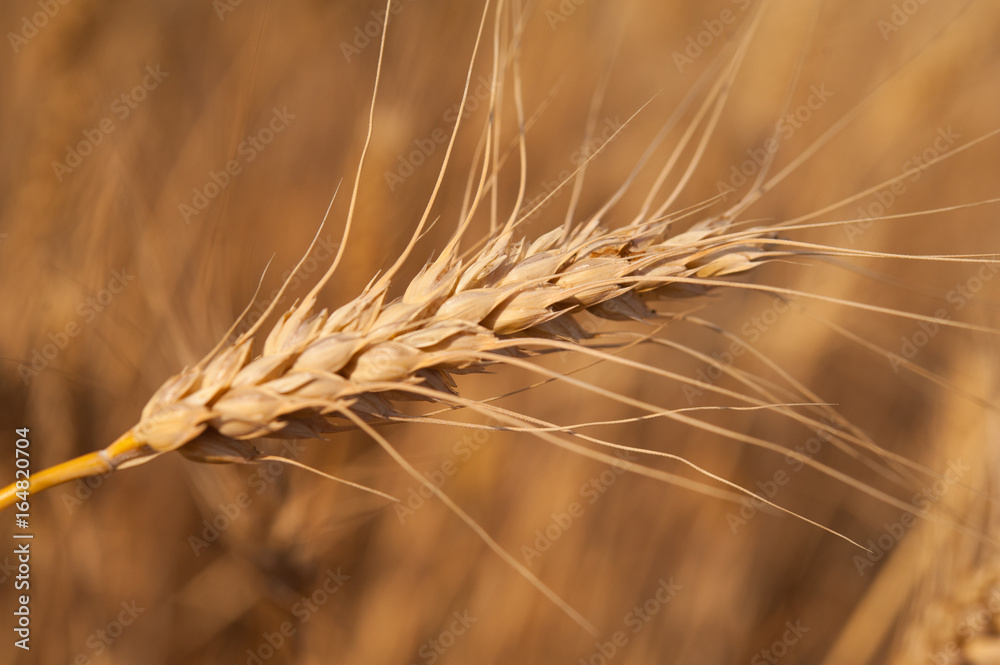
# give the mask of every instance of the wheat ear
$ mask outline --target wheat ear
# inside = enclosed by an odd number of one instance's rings
[[[218,350],[164,383],[147,403],[137,425],[109,447],[34,475],[30,489],[34,492],[77,478],[135,465],[174,449],[193,459],[212,462],[252,461],[260,455],[249,442],[264,437],[313,438],[342,427],[346,408],[371,420],[398,417],[392,401],[403,394],[431,399],[413,388],[432,388],[444,402],[454,393],[453,374],[480,371],[507,355],[531,354],[559,347],[560,342],[583,345],[590,335],[576,319],[583,311],[603,318],[648,320],[654,316],[646,301],[705,291],[703,282],[742,272],[772,257],[777,253],[727,238],[725,220],[709,220],[678,236],[665,235],[670,221],[634,225],[608,232],[593,223],[567,232],[560,228],[531,242],[515,241],[508,230],[465,262],[457,257],[454,249],[426,265],[400,298],[386,304],[387,279],[333,312],[316,311],[315,295],[285,313],[266,336],[260,354],[252,358],[253,336],[242,338]],[[13,487],[0,492],[0,507],[14,500]],[[756,238],[769,234],[762,228]]]

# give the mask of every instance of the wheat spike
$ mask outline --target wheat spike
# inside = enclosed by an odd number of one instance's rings
[[[263,341],[261,352],[253,358],[254,336],[243,336],[166,381],[148,401],[136,426],[106,450],[85,457],[77,469],[85,475],[133,465],[172,450],[203,461],[251,461],[259,455],[249,441],[265,437],[312,438],[342,427],[346,408],[369,418],[387,419],[398,415],[391,402],[403,393],[419,398],[412,386],[431,388],[445,398],[454,391],[453,374],[480,371],[491,364],[483,354],[530,354],[533,346],[555,340],[583,344],[590,335],[575,319],[582,311],[608,319],[651,319],[648,300],[690,295],[707,290],[703,285],[686,283],[685,278],[712,279],[747,271],[776,253],[727,238],[725,219],[710,219],[677,236],[668,235],[669,221],[638,224],[607,232],[593,222],[566,232],[558,228],[529,244],[505,231],[464,262],[452,251],[427,264],[399,299],[386,303],[387,280],[334,311],[317,310],[313,295],[282,315]],[[57,483],[79,477],[59,470]],[[36,474],[33,490],[38,491],[44,478]],[[761,228],[753,237],[764,237],[770,232]]]

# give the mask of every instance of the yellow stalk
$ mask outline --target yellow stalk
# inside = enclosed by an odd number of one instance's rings
[[[103,450],[86,454],[68,461],[32,474],[28,480],[29,486],[27,491],[31,494],[74,480],[113,471],[125,462],[143,455],[143,444],[135,440],[131,429]],[[18,491],[16,482],[0,490],[0,511],[18,501]]]

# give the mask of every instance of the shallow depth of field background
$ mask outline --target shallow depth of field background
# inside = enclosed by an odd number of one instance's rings
[[[397,425],[384,432],[422,471],[444,475],[444,488],[516,557],[576,501],[584,508],[529,568],[599,627],[602,647],[500,560],[439,502],[413,499],[417,485],[361,435],[347,433],[292,449],[301,461],[411,500],[412,514],[401,514],[382,501],[291,468],[200,466],[173,454],[102,480],[58,488],[32,499],[31,653],[13,649],[14,547],[0,546],[0,663],[604,663],[673,663],[744,663],[773,646],[784,663],[879,662],[946,649],[990,646],[958,639],[966,612],[993,590],[992,549],[974,534],[996,535],[984,497],[991,496],[999,431],[995,414],[997,346],[993,335],[922,327],[916,322],[799,299],[800,311],[774,316],[772,296],[730,290],[711,297],[664,304],[663,311],[693,311],[739,335],[750,324],[755,349],[770,357],[884,447],[943,474],[950,463],[968,466],[959,484],[929,491],[944,508],[936,513],[966,530],[921,523],[894,537],[884,556],[859,574],[858,549],[795,518],[759,513],[734,531],[726,517],[741,507],[585,462],[528,435]],[[344,56],[381,2],[244,2],[220,16],[210,2],[71,1],[21,44],[0,46],[0,469],[12,478],[14,428],[30,427],[34,470],[106,445],[130,426],[159,383],[209,350],[248,302],[269,259],[260,297],[266,301],[310,241],[339,180],[345,181],[322,239],[336,245],[364,136],[378,50],[375,41]],[[780,169],[848,113],[856,117],[829,144],[746,214],[762,224],[807,213],[900,174],[940,136],[958,136],[949,150],[999,127],[1000,11],[988,2],[928,3],[883,37],[895,5],[879,0],[828,3],[817,22],[813,3],[770,2],[714,137],[676,209],[704,201],[770,134],[803,42],[810,41],[790,110],[800,109],[817,88],[833,93],[786,140],[775,164]],[[520,61],[529,126],[528,198],[573,166],[602,71],[613,69],[596,121],[598,134],[648,105],[589,167],[578,214],[590,214],[613,194],[683,96],[749,26],[740,2],[539,1],[528,18]],[[450,132],[481,10],[478,2],[404,0],[391,28],[351,250],[323,302],[339,306],[399,254],[421,212],[445,152],[441,144],[399,184],[385,177],[438,130]],[[753,490],[787,472],[775,501],[862,542],[879,539],[903,512],[812,470],[795,471],[783,457],[660,419],[598,429],[600,437],[681,455]],[[983,266],[857,259],[838,266],[806,258],[767,267],[741,279],[997,327],[998,281],[969,282]],[[854,227],[798,232],[797,239],[871,251],[950,254],[995,252],[999,239],[996,205]],[[995,138],[902,184],[887,215],[986,200],[1000,194],[1000,145]],[[486,109],[469,115],[433,214],[437,221],[405,273],[411,275],[454,228]],[[610,401],[551,384],[508,399],[502,404],[560,424],[638,415]],[[576,376],[670,409],[734,403],[718,396],[685,394],[678,384],[603,365]],[[768,413],[694,412],[697,416],[795,449],[814,434]],[[899,485],[827,444],[815,458],[909,503],[925,484]],[[628,222],[694,111],[689,110],[606,223]],[[952,387],[935,385],[838,333],[825,320],[898,354],[907,338],[919,348],[914,361]],[[484,399],[531,384],[538,376],[502,370],[459,381],[465,395]],[[710,366],[662,347],[631,350],[627,356],[695,378]],[[722,354],[729,342],[694,325],[674,324],[661,335],[706,354]],[[104,120],[114,127],[61,181],[52,168]],[[241,168],[198,215],[181,213],[231,159]],[[725,12],[735,20],[684,68],[674,58]],[[40,4],[18,0],[0,6],[0,33],[19,33]],[[565,189],[525,229],[532,237],[562,222],[571,194]],[[18,368],[71,325],[62,350],[26,381]],[[268,126],[277,111],[291,119],[263,150],[240,150],[241,141]],[[130,109],[115,101],[141,83],[148,66],[169,74]],[[498,207],[506,215],[517,193],[516,158],[503,168]],[[471,84],[490,73],[492,15]],[[877,199],[868,196],[822,218],[852,219]],[[502,113],[505,149],[516,125],[509,84]],[[781,378],[759,362],[743,357],[736,366],[776,382]],[[665,606],[653,601],[661,582],[681,587]],[[218,517],[242,492],[251,500],[230,519]],[[99,310],[87,301],[113,286],[121,291]],[[781,644],[788,622],[809,629],[792,644]],[[455,615],[476,619],[462,635],[451,635]],[[0,535],[10,544],[14,516],[0,515]],[[550,358],[541,362],[567,372],[583,362]],[[298,294],[326,268],[308,264]],[[143,611],[126,627],[117,623],[129,604]],[[652,465],[693,478],[680,464],[652,460]],[[629,612],[644,604],[656,610],[645,623]],[[115,270],[135,276],[122,290],[112,281]],[[343,584],[330,596],[322,585],[339,572]],[[214,520],[227,525],[217,536],[205,526]],[[964,285],[974,297],[946,295]]]

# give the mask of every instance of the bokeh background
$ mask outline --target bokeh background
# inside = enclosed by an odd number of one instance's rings
[[[599,429],[605,438],[681,455],[753,490],[787,476],[774,500],[859,541],[891,543],[877,561],[859,564],[864,551],[801,521],[767,511],[735,524],[741,506],[626,474],[573,456],[528,435],[417,425],[387,427],[386,435],[516,556],[543,545],[529,568],[599,627],[596,642],[499,559],[437,500],[420,501],[416,484],[361,435],[350,433],[273,450],[400,496],[412,512],[289,467],[203,467],[173,454],[133,470],[52,490],[31,500],[31,652],[13,648],[16,568],[11,511],[0,518],[0,606],[5,617],[0,663],[739,663],[992,662],[996,586],[993,501],[998,435],[997,337],[799,298],[793,311],[775,315],[773,295],[731,291],[663,305],[664,312],[695,312],[752,344],[881,446],[938,473],[965,466],[958,483],[933,486],[933,477],[915,472],[905,481],[825,443],[814,458],[909,504],[920,491],[935,500],[937,519],[894,530],[906,512],[859,489],[768,452],[661,419]],[[363,145],[378,54],[381,2],[18,0],[0,5],[0,133],[0,469],[13,476],[15,428],[30,427],[34,470],[101,447],[127,429],[159,383],[212,348],[251,298],[269,260],[259,297],[264,303],[305,250],[339,181],[351,184]],[[999,128],[1000,10],[993,3],[672,1],[538,0],[527,15],[519,58],[528,128],[527,197],[536,197],[573,165],[591,116],[598,135],[642,110],[588,167],[576,217],[590,215],[615,194],[663,124],[694,89],[696,98],[604,223],[629,222],[700,103],[697,91],[763,12],[725,111],[675,210],[704,201],[768,138],[781,114],[805,109],[775,159],[780,170],[843,120],[821,149],[745,214],[760,224],[792,219],[898,176],[929,150],[950,150]],[[431,138],[451,129],[483,7],[479,2],[401,0],[391,22],[368,160],[345,264],[323,296],[332,307],[349,299],[402,251],[434,184],[445,149]],[[918,313],[996,329],[998,282],[987,264],[932,263],[881,258],[829,261],[805,257],[766,267],[745,280]],[[878,252],[951,254],[996,252],[999,236],[995,204],[863,225],[796,232],[795,239]],[[983,201],[1000,194],[999,144],[993,138],[879,194],[891,215]],[[412,275],[455,226],[487,110],[480,103],[467,117],[432,215],[438,220],[404,273]],[[507,399],[504,405],[562,424],[637,414],[604,398],[550,384]],[[577,376],[671,409],[732,403],[629,370],[600,366]],[[712,411],[695,415],[795,450],[815,434],[777,414]],[[483,399],[531,385],[538,377],[506,370],[460,381],[464,394]],[[712,365],[665,347],[631,349],[627,356],[693,378]],[[705,354],[722,354],[731,342],[701,327],[675,321],[662,336]],[[524,229],[531,236],[561,224],[572,196],[564,189]],[[503,169],[496,207],[507,215],[518,192],[514,158]],[[320,239],[335,249],[349,200],[343,187]],[[471,85],[490,75],[493,25],[491,13]],[[510,71],[501,116],[505,146],[517,136]],[[855,219],[877,200],[875,192],[818,219]],[[900,367],[859,340],[900,355],[909,340],[921,371]],[[788,387],[776,370],[747,356],[735,367]],[[576,501],[584,510],[548,542],[538,538]],[[322,260],[306,264],[296,294],[323,273]],[[548,358],[550,368],[578,369],[584,359]],[[652,460],[654,466],[696,478],[680,464]],[[421,165],[407,157],[422,146],[430,153]],[[716,385],[746,390],[728,376]]]

